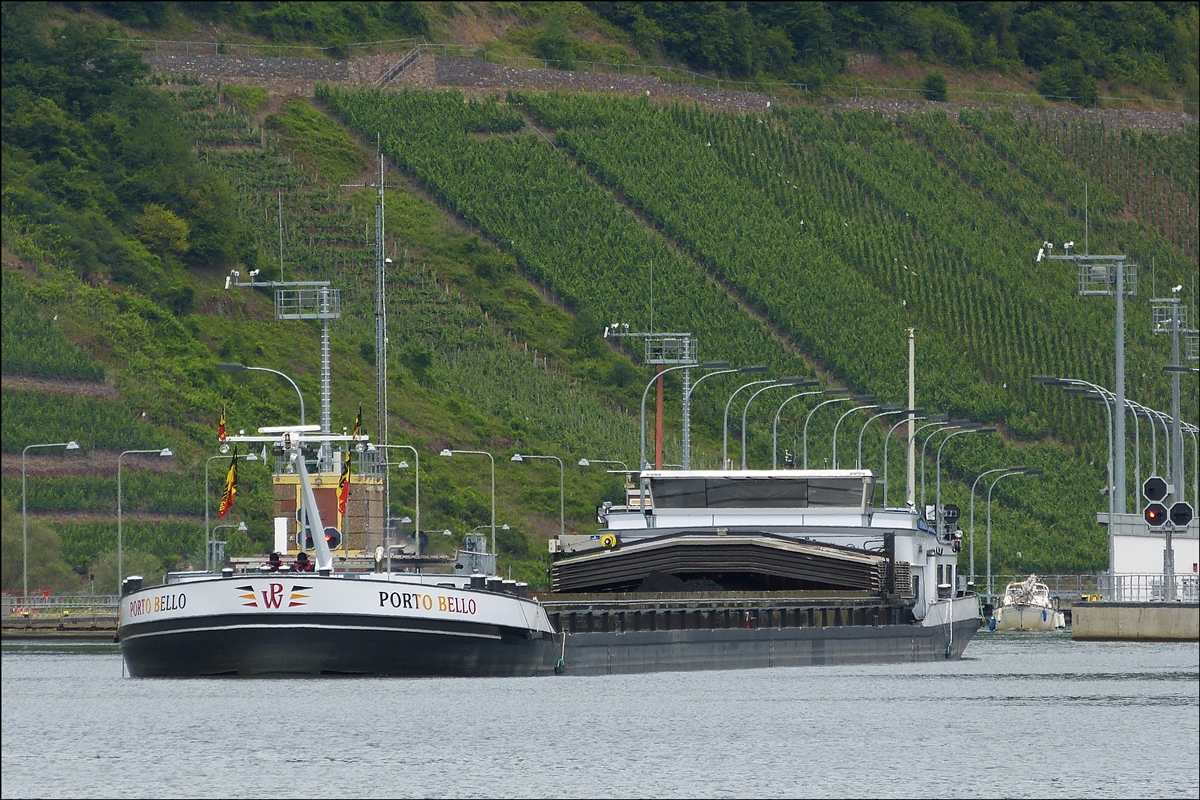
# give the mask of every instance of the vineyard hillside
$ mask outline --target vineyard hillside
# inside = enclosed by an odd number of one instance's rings
[[[903,503],[904,448],[890,406],[907,400],[907,330],[915,329],[918,407],[996,428],[995,434],[921,438],[917,501],[971,505],[970,484],[986,469],[1021,463],[1044,474],[998,484],[992,506],[994,561],[1000,572],[1090,572],[1105,568],[1106,444],[1104,408],[1030,381],[1043,373],[1113,385],[1113,298],[1078,296],[1075,266],[1035,258],[1044,241],[1130,257],[1138,290],[1126,303],[1127,395],[1155,409],[1170,409],[1168,338],[1154,333],[1150,301],[1177,288],[1189,321],[1195,322],[1199,145],[1196,122],[1151,113],[885,103],[872,110],[741,92],[571,92],[530,89],[579,83],[568,70],[492,70],[486,88],[365,88],[346,82],[213,78],[198,70],[152,72],[140,56],[68,7],[52,6],[64,33],[50,39],[37,7],[4,4],[3,423],[4,589],[21,585],[21,501],[29,508],[30,578],[39,587],[110,592],[115,585],[117,481],[120,471],[125,564],[149,575],[202,564],[204,531],[230,463],[214,449],[218,418],[235,431],[298,417],[295,390],[270,374],[218,372],[220,361],[273,368],[295,378],[313,417],[320,388],[320,329],[309,323],[276,321],[269,293],[224,288],[230,272],[331,282],[343,292],[343,316],[332,325],[333,426],[350,426],[361,408],[365,430],[376,433],[375,239],[379,149],[383,157],[387,271],[389,439],[420,451],[422,528],[443,553],[490,519],[488,460],[435,457],[446,446],[494,453],[501,567],[536,585],[546,581],[546,536],[559,531],[559,467],[552,461],[510,462],[516,452],[560,458],[565,527],[593,533],[597,504],[621,496],[621,478],[579,460],[639,462],[641,400],[652,374],[639,348],[604,335],[611,326],[693,333],[702,359],[753,365],[874,400],[855,402],[777,390],[727,403],[743,376],[714,377],[691,399],[693,467],[864,466],[880,475],[875,504]],[[269,541],[270,478],[263,465],[243,461],[237,500],[222,535],[234,556],[263,552]],[[683,462],[681,380],[667,378],[662,443],[648,404],[647,454]],[[1136,511],[1137,479],[1165,461],[1162,432],[1130,418],[1128,511]],[[569,4],[566,31],[597,24],[601,44],[639,50],[604,4]],[[536,53],[552,17],[513,18],[512,54]],[[417,517],[411,468],[393,470],[390,515]],[[417,4],[434,33],[466,30],[442,4]],[[1195,424],[1200,386],[1184,378],[1182,416]],[[170,4],[161,24],[187,35],[189,16]],[[267,23],[237,16],[212,22],[227,33]],[[125,36],[157,25],[149,14],[121,20]],[[429,55],[426,64],[470,68],[485,61]],[[274,41],[307,41],[272,21]],[[383,20],[381,34],[421,21]],[[81,449],[26,447],[73,440]]]

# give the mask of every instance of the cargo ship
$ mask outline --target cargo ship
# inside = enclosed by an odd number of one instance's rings
[[[870,470],[770,470],[712,471],[646,470],[627,482],[625,504],[600,506],[598,534],[559,536],[552,540],[551,590],[538,598],[562,638],[558,672],[585,675],[660,671],[923,661],[960,658],[980,624],[978,599],[957,568],[962,533],[950,528],[939,534],[912,508],[872,508],[875,478]]]
[[[469,574],[436,574],[353,569],[329,545],[342,537],[337,527],[323,524],[332,512],[317,500],[316,490],[331,500],[331,489],[312,484],[336,484],[337,471],[321,466],[342,463],[343,447],[352,452],[367,442],[367,435],[323,435],[315,425],[260,428],[258,436],[230,436],[228,442],[271,445],[276,455],[276,508],[297,510],[275,516],[276,551],[264,557],[216,571],[169,574],[162,586],[146,587],[138,575],[123,580],[117,637],[130,674],[136,677],[256,676],[265,675],[517,676],[553,673],[562,644],[543,607],[515,582],[472,570]]]

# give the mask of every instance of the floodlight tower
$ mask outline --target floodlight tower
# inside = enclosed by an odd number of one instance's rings
[[[1065,255],[1053,255],[1054,244],[1046,240],[1038,252],[1037,259],[1071,261],[1078,264],[1078,295],[1083,296],[1111,296],[1115,298],[1115,377],[1114,386],[1115,406],[1119,411],[1113,415],[1114,431],[1114,485],[1112,489],[1115,511],[1119,514],[1126,514],[1126,467],[1125,462],[1126,444],[1124,407],[1125,402],[1124,300],[1126,296],[1136,296],[1137,265],[1126,264],[1126,255],[1095,255],[1070,253],[1075,243],[1070,241],[1064,245]],[[1113,525],[1115,520],[1109,519],[1109,526]]]
[[[698,366],[698,344],[692,333],[672,333],[634,332],[629,330],[629,325],[624,323],[613,323],[605,327],[604,338],[624,339],[644,339],[644,352],[643,363],[656,366],[660,374],[669,366],[683,366],[683,390],[682,413],[683,422],[682,463],[690,466],[690,367]],[[658,381],[656,405],[655,469],[663,469],[663,382],[661,376]],[[638,469],[645,468],[640,463]]]
[[[321,434],[331,433],[330,384],[331,379],[330,360],[330,321],[340,318],[341,299],[340,290],[332,287],[329,281],[256,281],[259,270],[253,270],[249,273],[250,281],[242,281],[240,272],[235,270],[226,277],[225,288],[270,288],[274,290],[276,320],[320,320],[321,327]],[[323,471],[332,466],[332,452],[327,443],[322,445],[320,459]]]

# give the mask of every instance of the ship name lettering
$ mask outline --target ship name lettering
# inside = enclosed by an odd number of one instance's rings
[[[379,591],[379,607],[389,605],[394,608],[414,609],[418,610],[422,608],[432,609],[432,596],[415,593]]]
[[[131,617],[141,616],[147,614],[168,611],[181,610],[186,607],[186,593],[160,595],[132,600],[129,607],[129,613]]]
[[[474,599],[465,599],[457,597],[453,597],[439,596],[438,601],[439,611],[474,615],[476,612],[476,603]]]

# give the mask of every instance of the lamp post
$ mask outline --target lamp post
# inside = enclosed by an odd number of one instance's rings
[[[883,456],[884,462],[884,493],[883,504],[884,508],[888,508],[888,483],[889,467],[888,450],[891,434],[902,425],[908,423],[926,419],[931,420],[931,424],[942,422],[948,420],[948,415],[943,414],[933,415],[913,416],[902,420],[892,427],[885,436]],[[911,411],[915,412],[916,408]]]
[[[744,406],[742,418],[741,441],[741,462],[742,470],[747,470],[747,431],[748,425],[747,420],[748,410],[753,400],[759,395],[771,389],[787,387],[806,387],[815,386],[819,382],[793,377],[781,379],[773,384],[765,386],[752,394]]]
[[[752,387],[775,383],[775,379],[765,379],[749,382],[740,386],[731,393],[728,399],[724,410],[723,421],[723,436],[721,469],[725,471],[728,467],[727,445],[728,443],[728,414],[733,400],[736,395],[745,389]]]
[[[627,473],[630,471],[624,462],[617,460],[605,460],[581,458],[578,463],[578,466],[583,467],[588,467],[594,464],[611,464],[620,465],[623,471]]]
[[[976,477],[971,486],[970,508],[969,547],[970,573],[970,580],[973,584],[975,579],[974,566],[974,508],[975,490],[978,483],[985,476],[999,472],[1025,472],[1028,468],[1024,466],[1008,466],[1010,467],[997,468],[985,471]]]
[[[1108,507],[1107,528],[1109,544],[1109,573],[1111,578],[1113,574],[1115,556],[1114,513],[1114,492],[1113,487],[1114,471],[1113,448],[1113,414],[1106,400],[1104,405],[1108,421],[1107,429],[1108,439],[1107,482]],[[1034,383],[1064,387],[1078,387],[1086,386],[1098,393],[1103,394],[1101,387],[1093,383],[1079,379],[1061,378],[1050,376],[1035,375],[1031,377]]]
[[[935,530],[938,536],[942,534],[941,527],[942,521],[941,500],[940,461],[943,449],[949,441],[957,436],[968,434],[982,434],[993,433],[997,430],[993,428],[981,427],[983,428],[969,428],[950,433],[938,447],[936,459],[936,480],[935,503]]]
[[[416,536],[415,555],[420,556],[420,484],[419,461],[419,452],[415,447],[407,445],[379,444],[381,445],[368,445],[368,449],[376,448],[389,449],[403,449],[411,451],[414,455],[415,485],[415,507],[417,536]],[[397,464],[398,468],[406,468],[407,464],[402,461]]]
[[[951,420],[946,424],[938,427],[928,435],[922,444],[920,460],[921,460],[921,477],[920,510],[924,513],[925,503],[925,449],[934,436],[940,433],[959,429],[974,428],[981,427],[977,424],[962,420]]]
[[[136,454],[148,454],[155,453],[162,457],[171,457],[174,453],[169,448],[136,450],[127,450],[118,455],[118,490],[117,494],[118,504],[118,550],[117,589],[116,594],[120,596],[123,568],[123,532],[122,509],[122,460],[125,455]]]
[[[906,409],[901,406],[894,407],[890,406],[881,406],[887,410],[869,417],[860,430],[858,441],[856,463],[856,469],[862,469],[862,444],[865,431],[871,422],[884,417],[899,413],[906,413],[910,409]],[[922,414],[924,409],[919,408],[910,410],[915,414]]]
[[[496,549],[495,500],[495,475],[494,460],[493,455],[485,451],[465,450],[455,450],[447,448],[440,451],[440,456],[449,458],[456,454],[467,454],[482,455],[488,457],[490,463],[491,485],[491,520],[490,524],[491,530],[491,552],[495,555]],[[419,517],[418,520],[418,534],[417,536],[419,545]]]
[[[759,365],[735,369],[721,370],[707,373],[698,378],[687,390],[685,394],[685,404],[690,404],[691,397],[697,387],[704,379],[715,376],[731,374],[740,374],[761,373],[766,372],[768,367]],[[691,469],[691,453],[689,447],[684,455],[684,459],[683,469]]]
[[[510,460],[517,463],[521,463],[526,459],[537,459],[552,460],[557,462],[560,468],[560,537],[565,533],[565,516],[564,512],[565,506],[564,481],[565,470],[564,465],[561,459],[555,456],[524,454],[517,453],[512,456]]]
[[[859,410],[868,410],[882,407],[886,409],[897,409],[902,407],[897,404],[880,405],[882,404],[874,404],[857,406],[842,414],[834,425],[832,440],[832,464],[834,469],[838,469],[837,450],[837,435],[840,425],[845,418]]]
[[[992,491],[1000,480],[1013,475],[1036,475],[1041,474],[1041,470],[1023,470],[1007,472],[998,476],[990,485],[987,496],[987,518],[986,547],[987,593],[988,601],[991,602],[993,597],[992,576],[991,547],[991,507]]]
[[[799,398],[816,395],[845,395],[849,390],[840,388],[818,391],[797,393],[784,400],[780,405],[774,417],[772,429],[772,469],[777,469],[777,429],[782,410],[791,401]]]
[[[247,366],[239,363],[218,363],[215,368],[219,371],[235,372],[248,371],[257,371],[268,372],[280,376],[289,382],[295,390],[299,399],[301,423],[302,425],[306,424],[305,407],[302,394],[298,386],[294,380],[284,373],[270,368],[256,367]]]
[[[860,402],[871,402],[876,398],[872,395],[857,395],[859,396],[834,398],[818,404],[812,409],[806,417],[803,432],[803,468],[807,470],[807,434],[809,422],[814,414],[822,407],[833,403],[849,401]]]
[[[73,440],[68,442],[58,443],[34,444],[26,446],[22,451],[22,523],[23,545],[23,599],[28,597],[28,574],[27,570],[28,556],[27,516],[26,503],[26,455],[29,449],[63,447],[66,451],[79,450],[79,444]]]
[[[707,362],[702,364],[684,364],[668,367],[656,373],[655,377],[646,385],[641,401],[640,412],[641,443],[639,469],[644,469],[649,466],[645,458],[646,444],[645,415],[646,401],[650,388],[666,374],[670,372],[682,369],[722,369],[729,366],[728,362]]]
[[[214,551],[217,540],[215,539],[216,531],[222,529],[235,529],[241,532],[246,532],[248,529],[245,522],[243,521],[236,525],[232,524],[223,524],[212,527],[213,538],[211,542],[206,540],[206,571],[210,558],[210,551]],[[214,570],[216,566],[216,552],[211,552],[211,559]]]

